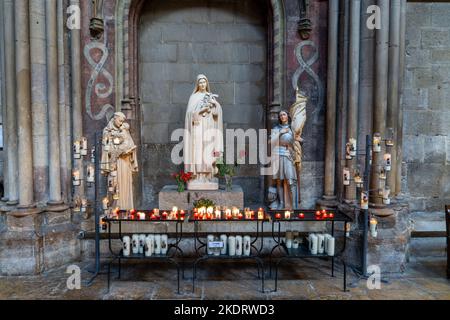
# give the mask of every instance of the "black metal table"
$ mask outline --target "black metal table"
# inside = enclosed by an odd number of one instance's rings
[[[198,263],[211,259],[224,260],[246,260],[250,259],[255,260],[257,265],[258,279],[261,279],[262,285],[262,292],[265,293],[264,284],[264,263],[260,256],[261,252],[263,248],[264,238],[259,236],[263,234],[263,228],[264,222],[268,221],[268,219],[217,219],[209,220],[197,219],[190,215],[188,221],[194,223],[194,245],[197,256],[197,258],[193,263],[193,268],[192,291],[193,293],[195,290],[195,283]],[[199,224],[204,223],[217,223],[219,222],[228,222],[233,223],[252,222],[256,223],[257,228],[255,237],[251,241],[251,252],[249,256],[243,255],[238,256],[220,255],[207,254],[207,243],[202,241],[199,232]],[[227,234],[227,239],[229,235],[236,235],[245,234],[242,232],[222,232],[219,234]],[[259,249],[255,244],[261,237],[261,243]]]
[[[118,260],[118,280],[121,276],[121,264],[122,260],[165,260],[175,265],[177,269],[177,293],[180,294],[180,266],[184,275],[183,260],[183,252],[179,245],[182,238],[184,220],[180,219],[165,219],[159,218],[154,220],[148,218],[152,210],[140,210],[137,212],[145,212],[147,218],[144,220],[140,220],[135,217],[131,217],[127,215],[127,211],[119,211],[119,218],[105,218],[102,220],[108,224],[108,243],[110,252],[113,256],[108,265],[108,293],[110,288],[110,282],[111,266],[115,260]],[[124,256],[123,251],[122,222],[145,223],[174,223],[176,227],[175,236],[175,243],[168,244],[168,249],[166,254],[153,254],[148,257],[143,254],[135,254],[131,253],[127,256]],[[122,242],[122,247],[119,253],[115,252],[112,247],[111,226],[113,224],[118,224],[120,242]],[[177,254],[178,252],[181,259],[181,267],[176,258]]]
[[[331,256],[325,253],[321,254],[314,254],[310,253],[309,248],[304,244],[299,245],[299,249],[287,248],[285,243],[281,238],[281,223],[290,222],[318,222],[331,223],[331,236],[335,236],[335,223],[344,223],[344,231],[345,229],[345,224],[352,221],[352,219],[341,211],[327,210],[327,218],[323,218],[323,215],[316,215],[317,211],[315,210],[291,210],[291,219],[284,219],[284,211],[280,210],[269,210],[268,213],[272,222],[272,237],[276,244],[272,249],[270,253],[269,263],[270,269],[270,276],[272,276],[272,265],[273,255],[276,249],[280,252],[282,256],[278,260],[275,265],[275,287],[274,291],[277,291],[278,279],[278,269],[280,264],[283,260],[292,259],[319,258],[331,260],[331,276],[334,277],[334,266],[336,257],[340,259],[344,268],[343,283],[344,291],[347,291],[346,274],[346,263],[343,256],[346,246],[346,238],[345,233],[342,248],[338,253],[335,248],[335,254]],[[298,216],[304,214],[300,217]]]

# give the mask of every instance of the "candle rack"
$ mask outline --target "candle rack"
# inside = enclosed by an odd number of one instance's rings
[[[256,261],[258,278],[261,279],[261,291],[265,293],[264,280],[265,277],[264,272],[264,264],[261,256],[264,240],[263,236],[264,222],[268,222],[268,218],[265,214],[263,219],[258,218],[252,219],[202,219],[194,218],[193,213],[191,212],[188,219],[189,222],[194,223],[194,246],[197,257],[193,264],[192,292],[195,292],[195,282],[197,278],[197,267],[200,262],[212,259],[219,260],[246,260],[251,259]],[[252,222],[256,223],[256,234],[250,243],[251,248],[250,255],[230,255],[226,254],[222,255],[218,255],[208,254],[207,242],[202,240],[199,230],[199,225],[203,223],[219,223],[224,222],[230,223]],[[218,232],[221,234],[226,234],[228,239],[231,234],[239,234],[235,232]],[[260,239],[261,239],[259,249],[255,244]]]
[[[347,292],[347,266],[343,254],[346,248],[346,242],[347,236],[344,236],[343,244],[341,250],[337,253],[330,255],[323,253],[312,254],[308,249],[304,243],[300,244],[298,248],[287,248],[286,242],[281,239],[281,223],[288,223],[311,222],[318,222],[331,223],[331,236],[334,237],[335,233],[335,223],[344,223],[344,229],[347,223],[352,222],[352,219],[342,212],[334,210],[322,211],[296,209],[291,211],[292,215],[290,219],[286,219],[281,215],[279,210],[269,210],[270,220],[272,223],[272,237],[275,243],[271,250],[269,258],[269,274],[271,278],[275,251],[277,250],[281,255],[275,264],[275,286],[273,292],[276,292],[278,288],[278,271],[280,263],[285,260],[292,259],[319,258],[331,260],[331,276],[334,277],[335,261],[336,258],[340,259],[344,267],[343,284],[343,290]]]
[[[184,218],[179,217],[176,219],[164,219],[160,218],[156,219],[150,219],[151,213],[149,210],[137,210],[138,213],[145,213],[145,219],[141,219],[125,210],[120,210],[117,217],[108,217],[103,219],[108,225],[108,248],[113,257],[108,264],[107,280],[109,293],[111,278],[111,266],[117,259],[118,263],[118,279],[121,279],[121,270],[122,260],[165,260],[175,265],[177,269],[177,293],[180,294],[180,271],[183,270],[183,279],[184,277],[183,256],[183,252],[179,245],[182,239]],[[154,223],[156,222],[175,223],[175,243],[168,244],[167,253],[163,254],[153,254],[150,256],[138,253],[139,254],[131,253],[128,255],[124,255],[124,244],[122,230],[122,222],[133,223]],[[122,247],[119,252],[114,251],[112,247],[111,224],[118,224],[119,238],[122,243]],[[181,258],[181,264],[176,259],[177,253],[179,253]]]

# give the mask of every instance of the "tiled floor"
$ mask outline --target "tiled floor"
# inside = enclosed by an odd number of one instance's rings
[[[199,266],[196,290],[192,294],[192,271],[188,267],[185,274],[186,279],[181,281],[181,295],[176,294],[176,268],[164,263],[150,264],[129,264],[123,267],[121,280],[113,279],[109,293],[107,290],[106,275],[100,274],[90,287],[85,285],[92,275],[87,271],[91,265],[85,262],[78,264],[82,270],[82,285],[80,290],[68,290],[66,283],[69,276],[64,268],[56,269],[39,276],[19,277],[0,277],[0,299],[172,299],[292,299],[296,300],[311,299],[359,300],[414,299],[434,300],[439,299],[450,300],[450,281],[445,278],[446,261],[442,259],[411,262],[404,274],[382,275],[381,289],[368,289],[366,280],[360,278],[350,270],[348,274],[349,292],[342,291],[342,271],[339,267],[334,278],[330,277],[330,265],[316,261],[286,262],[280,270],[278,288],[278,292],[270,292],[274,287],[274,279],[266,279],[266,293],[261,293],[261,282],[257,277],[256,264],[239,262],[239,264],[227,262],[215,263],[210,261]]]

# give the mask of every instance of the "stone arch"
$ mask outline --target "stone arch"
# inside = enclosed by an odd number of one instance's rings
[[[129,117],[138,121],[139,115],[139,89],[138,80],[139,78],[137,64],[138,54],[138,21],[142,7],[145,0],[116,0],[115,16],[116,28],[115,43],[120,45],[115,45],[115,68],[116,78],[115,82],[116,94],[115,100],[117,109],[128,110]],[[276,119],[276,114],[280,108],[285,104],[285,81],[286,59],[285,44],[286,34],[284,0],[269,0],[270,6],[269,44],[268,75],[267,116],[268,120]]]

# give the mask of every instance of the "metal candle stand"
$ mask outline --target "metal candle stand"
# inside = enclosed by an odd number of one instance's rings
[[[191,214],[189,217],[189,222],[194,222],[194,245],[196,253],[198,257],[193,263],[192,292],[195,292],[195,281],[197,277],[197,267],[198,263],[211,259],[226,260],[246,260],[251,259],[255,260],[257,265],[258,279],[261,279],[263,293],[265,292],[264,285],[264,264],[261,258],[261,252],[263,248],[264,239],[261,235],[263,234],[263,227],[264,223],[267,219],[215,219],[211,220],[195,219]],[[230,222],[234,223],[247,222],[256,222],[257,229],[255,237],[251,243],[251,247],[255,253],[248,256],[242,255],[238,256],[220,255],[215,255],[207,254],[207,243],[203,242],[199,233],[199,223],[213,223],[215,222]],[[261,239],[261,244],[259,248],[254,245],[259,239]],[[234,232],[224,232],[221,234],[241,234]],[[261,223],[261,232],[259,226]]]
[[[183,260],[183,252],[179,245],[182,238],[183,230],[183,224],[184,220],[178,219],[151,220],[147,219],[143,220],[130,218],[125,216],[126,211],[119,211],[119,218],[107,218],[103,220],[108,224],[108,242],[109,250],[113,257],[108,264],[108,275],[107,279],[108,287],[108,293],[110,288],[110,282],[111,266],[115,260],[118,260],[118,279],[121,279],[121,264],[122,260],[165,260],[175,265],[177,269],[177,293],[180,294],[180,267],[184,274]],[[176,228],[175,237],[175,243],[169,244],[167,254],[153,254],[150,256],[146,256],[143,254],[131,254],[128,256],[124,256],[123,251],[122,222],[147,223],[159,223],[163,222],[168,223],[175,223]],[[118,224],[119,228],[119,236],[122,246],[120,252],[114,252],[112,247],[111,224]],[[175,258],[177,253],[181,253],[181,266]],[[144,212],[148,216],[149,210],[142,210],[138,212]],[[169,254],[172,250],[174,254]]]
[[[356,154],[365,157],[365,166],[363,184],[363,189],[361,192],[357,192],[357,200],[360,202],[358,207],[363,213],[363,228],[362,243],[361,266],[361,273],[364,278],[368,278],[367,271],[367,262],[368,240],[369,218],[369,209],[361,209],[361,193],[365,192],[370,199],[369,194],[380,189],[375,189],[373,190],[369,189],[370,183],[370,176],[371,168],[373,165],[371,159],[371,151],[373,147],[373,143],[371,135],[366,135],[366,146],[364,154]],[[387,146],[393,146],[393,139],[381,139],[380,135],[380,143],[384,141]],[[387,141],[390,141],[391,145],[387,145]],[[382,165],[377,165],[380,167],[385,167]],[[361,188],[357,186],[357,189],[361,189]],[[378,195],[374,197],[378,197]]]
[[[277,218],[276,215],[281,210],[268,210],[272,221],[272,237],[276,245],[272,249],[269,257],[270,277],[272,277],[272,268],[273,254],[277,248],[283,255],[278,260],[275,265],[275,287],[273,292],[277,292],[278,282],[278,271],[279,265],[283,260],[292,259],[317,258],[331,259],[332,265],[332,271],[331,276],[334,277],[334,266],[335,258],[339,258],[343,264],[344,268],[343,283],[344,292],[347,290],[346,273],[346,263],[342,256],[346,247],[346,237],[344,234],[344,239],[343,246],[340,252],[331,256],[324,254],[312,254],[304,244],[300,245],[298,249],[290,248],[288,249],[285,242],[281,240],[281,222],[331,222],[332,226],[331,231],[331,235],[334,237],[335,222],[342,222],[345,224],[352,221],[352,219],[342,212],[330,210],[326,212],[334,214],[332,218],[318,218],[315,214],[316,210],[290,210],[293,217],[289,219],[281,218]],[[305,215],[301,218],[297,218],[300,213]],[[277,231],[275,231],[277,224],[278,226]]]

